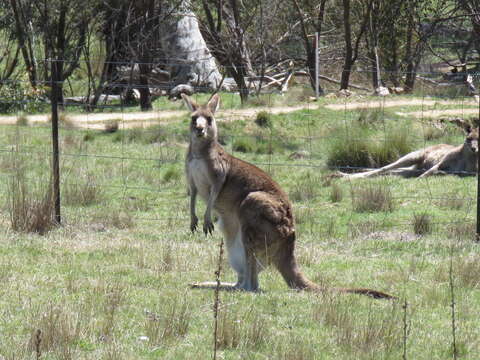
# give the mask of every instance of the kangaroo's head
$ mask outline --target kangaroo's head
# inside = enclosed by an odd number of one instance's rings
[[[181,94],[182,97],[185,103],[191,112],[190,132],[192,141],[197,142],[209,142],[217,140],[217,128],[214,114],[218,109],[220,100],[218,94],[214,94],[206,105],[198,105],[195,101],[185,94]]]
[[[478,150],[478,141],[479,129],[477,128],[470,128],[467,133],[467,134],[464,145],[469,151],[475,154],[477,154]]]
[[[473,154],[478,154],[478,145],[479,129],[476,123],[474,127],[468,122],[464,120],[459,118],[458,118],[448,120],[464,130],[466,136],[463,147],[465,150]]]

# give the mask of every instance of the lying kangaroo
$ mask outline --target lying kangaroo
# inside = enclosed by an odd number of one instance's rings
[[[445,144],[441,144],[430,146],[420,150],[415,151],[405,155],[393,163],[380,168],[364,172],[352,174],[348,174],[340,172],[339,175],[348,179],[365,178],[383,174],[399,175],[405,177],[424,177],[439,174],[446,174],[450,173],[462,176],[473,175],[477,172],[478,133],[478,128],[472,129],[471,125],[460,119],[455,119],[450,121],[464,129],[467,137],[462,145],[456,146]]]
[[[207,235],[213,233],[212,210],[218,215],[218,226],[224,235],[230,264],[239,276],[236,284],[222,283],[221,288],[227,290],[239,289],[249,291],[257,291],[259,287],[258,274],[268,263],[273,263],[291,288],[300,290],[323,291],[333,290],[338,292],[362,294],[377,298],[392,298],[392,296],[378,291],[367,289],[346,288],[326,289],[308,280],[300,270],[294,254],[295,244],[295,230],[291,204],[285,192],[262,170],[227,153],[217,141],[217,128],[214,114],[219,106],[219,95],[214,95],[206,105],[200,106],[186,95],[182,94],[183,99],[192,113],[190,127],[190,143],[186,159],[186,174],[189,186],[191,225],[192,232],[197,229],[198,220],[195,211],[197,193],[206,201],[207,205],[204,217],[203,232]],[[212,282],[206,282],[191,285],[197,288],[213,288],[216,284]]]

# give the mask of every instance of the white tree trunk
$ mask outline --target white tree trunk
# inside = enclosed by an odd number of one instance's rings
[[[168,36],[166,39],[164,47],[168,58],[168,68],[171,74],[172,86],[180,84],[188,84],[194,86],[196,90],[203,90],[216,89],[220,83],[222,78],[214,58],[209,51],[200,31],[198,21],[194,13],[189,10],[189,0],[185,0],[182,5],[180,14],[176,23],[171,25],[167,30]]]

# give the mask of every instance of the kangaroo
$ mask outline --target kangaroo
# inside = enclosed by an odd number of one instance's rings
[[[311,282],[300,270],[294,253],[295,247],[295,227],[291,204],[287,195],[271,177],[256,166],[228,154],[218,142],[218,132],[214,114],[218,110],[220,100],[218,94],[213,95],[206,105],[199,105],[185,94],[181,95],[191,112],[190,133],[190,142],[186,158],[186,173],[190,197],[191,232],[197,231],[196,200],[198,194],[206,203],[203,226],[205,236],[213,233],[212,210],[218,217],[218,225],[225,239],[229,262],[238,275],[238,280],[235,284],[221,283],[222,290],[234,290],[257,291],[259,287],[258,273],[268,264],[273,264],[279,271],[290,288],[299,290],[326,291],[361,294],[376,298],[392,299],[392,296],[379,291],[361,288],[340,288],[328,289]],[[216,282],[204,282],[190,285],[194,288],[215,288]]]
[[[460,176],[475,175],[477,170],[478,136],[478,127],[473,129],[471,125],[460,119],[453,119],[452,122],[464,129],[466,136],[464,143],[458,146],[443,144],[434,145],[407,154],[396,161],[381,168],[353,174],[348,174],[339,172],[338,176],[350,179],[356,179],[388,174],[406,177],[425,177],[433,175],[453,173]]]

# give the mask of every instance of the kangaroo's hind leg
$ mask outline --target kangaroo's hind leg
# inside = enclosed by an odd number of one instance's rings
[[[226,250],[230,264],[237,273],[238,279],[236,283],[231,283],[221,282],[219,288],[227,291],[241,289],[241,284],[243,283],[246,264],[245,252],[241,236],[240,225],[238,219],[231,217],[219,217],[218,223],[218,227],[224,235]],[[214,289],[218,287],[216,282],[209,281],[207,282],[203,282],[191,284],[189,285],[193,288]]]
[[[353,174],[345,174],[345,177],[351,179],[361,178],[365,178],[389,173],[399,175],[403,175],[403,171],[391,171],[400,168],[406,168],[410,167],[411,169],[405,172],[405,176],[411,174],[411,171],[412,167],[417,166],[421,163],[424,157],[424,150],[418,150],[405,155],[396,161],[390,164],[380,168],[364,172]]]

